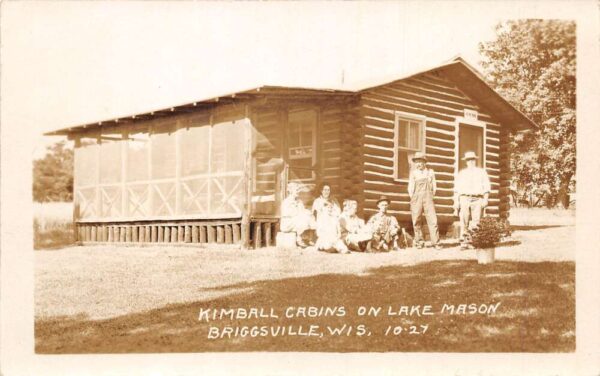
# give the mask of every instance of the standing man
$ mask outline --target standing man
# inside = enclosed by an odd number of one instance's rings
[[[484,208],[488,206],[488,200],[491,187],[490,181],[486,169],[477,167],[476,164],[478,157],[473,151],[467,151],[463,159],[466,163],[467,167],[459,172],[455,182],[454,195],[454,207],[455,213],[459,210],[460,226],[460,233],[461,249],[466,249],[468,245],[467,230],[475,227],[479,224]]]
[[[423,213],[427,221],[432,246],[437,250],[441,249],[439,242],[439,232],[436,213],[433,199],[436,191],[436,183],[435,174],[433,170],[426,167],[426,157],[424,153],[420,152],[416,152],[411,160],[416,164],[416,168],[412,169],[409,176],[408,191],[410,199],[412,221],[414,232],[414,243],[417,249],[423,248],[425,243],[423,238],[422,227]]]

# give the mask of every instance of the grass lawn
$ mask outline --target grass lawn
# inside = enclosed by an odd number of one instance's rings
[[[64,202],[53,202],[49,203],[34,203],[34,218],[33,222],[34,234],[34,249],[37,250],[43,249],[48,250],[61,248],[73,245],[74,241],[73,211],[73,207],[72,203]]]
[[[273,249],[248,251],[162,247],[74,247],[35,253],[35,340],[37,353],[195,352],[210,351],[341,351],[571,352],[575,350],[575,317],[574,212],[519,209],[510,216],[515,229],[512,238],[496,250],[497,263],[490,265],[476,265],[473,250],[460,252],[456,242],[446,241],[444,250],[408,250],[386,254],[335,255],[303,251],[284,252]],[[317,324],[316,337],[294,336],[245,337],[207,339],[210,327],[243,326],[291,326],[293,330]],[[199,321],[198,316],[202,308],[273,308],[279,318]],[[344,307],[344,316],[285,318],[286,307],[309,307]],[[452,314],[440,312],[444,304],[497,305],[499,309],[493,314]],[[400,305],[431,305],[432,316],[387,316],[388,305],[395,313]],[[378,317],[360,317],[355,313],[359,306],[382,307]],[[349,335],[330,335],[328,328],[344,326],[353,330]],[[388,326],[403,328],[402,333],[384,335]],[[372,335],[357,336],[363,329]]]
[[[436,261],[408,267],[394,266],[377,268],[365,275],[330,274],[232,285],[244,292],[201,302],[171,305],[158,309],[102,320],[92,320],[74,317],[37,320],[35,325],[36,353],[194,352],[215,351],[308,351],[331,352],[381,351],[476,352],[569,352],[575,350],[574,264],[570,262],[521,263],[504,261],[485,266],[478,265],[475,261],[458,260],[454,261]],[[323,332],[323,336],[279,336],[207,339],[210,326],[263,326],[318,326],[317,334]],[[279,318],[227,319],[207,322],[198,320],[200,309],[272,307]],[[284,314],[287,307],[333,307],[344,305],[344,317],[286,318]],[[498,304],[498,309],[492,314],[459,314],[439,313],[444,304]],[[398,313],[400,305],[432,305],[433,316],[387,316],[388,306]],[[357,316],[358,306],[383,307],[379,317]],[[330,335],[327,327],[341,327],[345,325],[354,327],[351,335]],[[383,335],[389,325],[405,328],[399,335]],[[372,335],[357,336],[357,329],[361,323]],[[411,326],[416,326],[416,333],[411,333]]]

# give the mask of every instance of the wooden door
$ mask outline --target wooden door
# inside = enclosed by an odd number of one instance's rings
[[[483,167],[484,159],[484,129],[483,127],[464,124],[459,124],[459,156],[458,154],[459,162],[459,171],[467,166],[463,158],[466,152],[470,151],[474,152],[478,156],[477,163],[477,167]]]

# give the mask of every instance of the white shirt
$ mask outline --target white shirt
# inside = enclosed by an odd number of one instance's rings
[[[477,167],[468,168],[468,167],[459,172],[456,178],[454,192],[460,195],[483,195],[490,192],[491,186],[488,175],[485,169]]]

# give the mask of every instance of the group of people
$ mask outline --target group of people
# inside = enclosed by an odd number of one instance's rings
[[[345,199],[341,208],[338,202],[331,194],[331,186],[327,183],[322,184],[320,196],[315,199],[310,210],[305,207],[300,195],[304,187],[296,183],[288,183],[288,197],[282,202],[280,231],[285,232],[295,232],[297,245],[301,247],[315,246],[319,251],[344,253],[357,252],[376,252],[396,250],[400,250],[399,235],[400,227],[395,217],[388,214],[389,199],[382,197],[377,201],[378,212],[370,218],[367,223],[357,215],[358,204],[356,200]]]
[[[322,184],[319,197],[315,199],[310,210],[306,208],[300,194],[306,187],[293,182],[288,184],[288,195],[282,204],[280,231],[296,233],[296,244],[301,247],[315,246],[319,251],[344,253],[357,252],[379,252],[396,251],[406,244],[405,232],[401,228],[396,218],[388,213],[390,201],[387,197],[381,196],[376,203],[378,211],[366,222],[357,215],[358,204],[356,200],[345,199],[341,208],[336,199],[332,196],[331,185],[327,183]],[[478,156],[473,152],[467,152],[464,157],[467,167],[459,172],[454,185],[454,214],[460,218],[460,240],[462,249],[467,248],[469,242],[467,229],[477,225],[488,202],[490,190],[490,180],[485,170],[476,166]],[[434,202],[437,187],[434,171],[427,167],[427,159],[425,153],[417,152],[412,158],[414,167],[409,175],[408,190],[414,234],[413,246],[422,249],[425,245],[422,229],[423,218],[427,221],[432,248],[441,249],[438,225]]]

